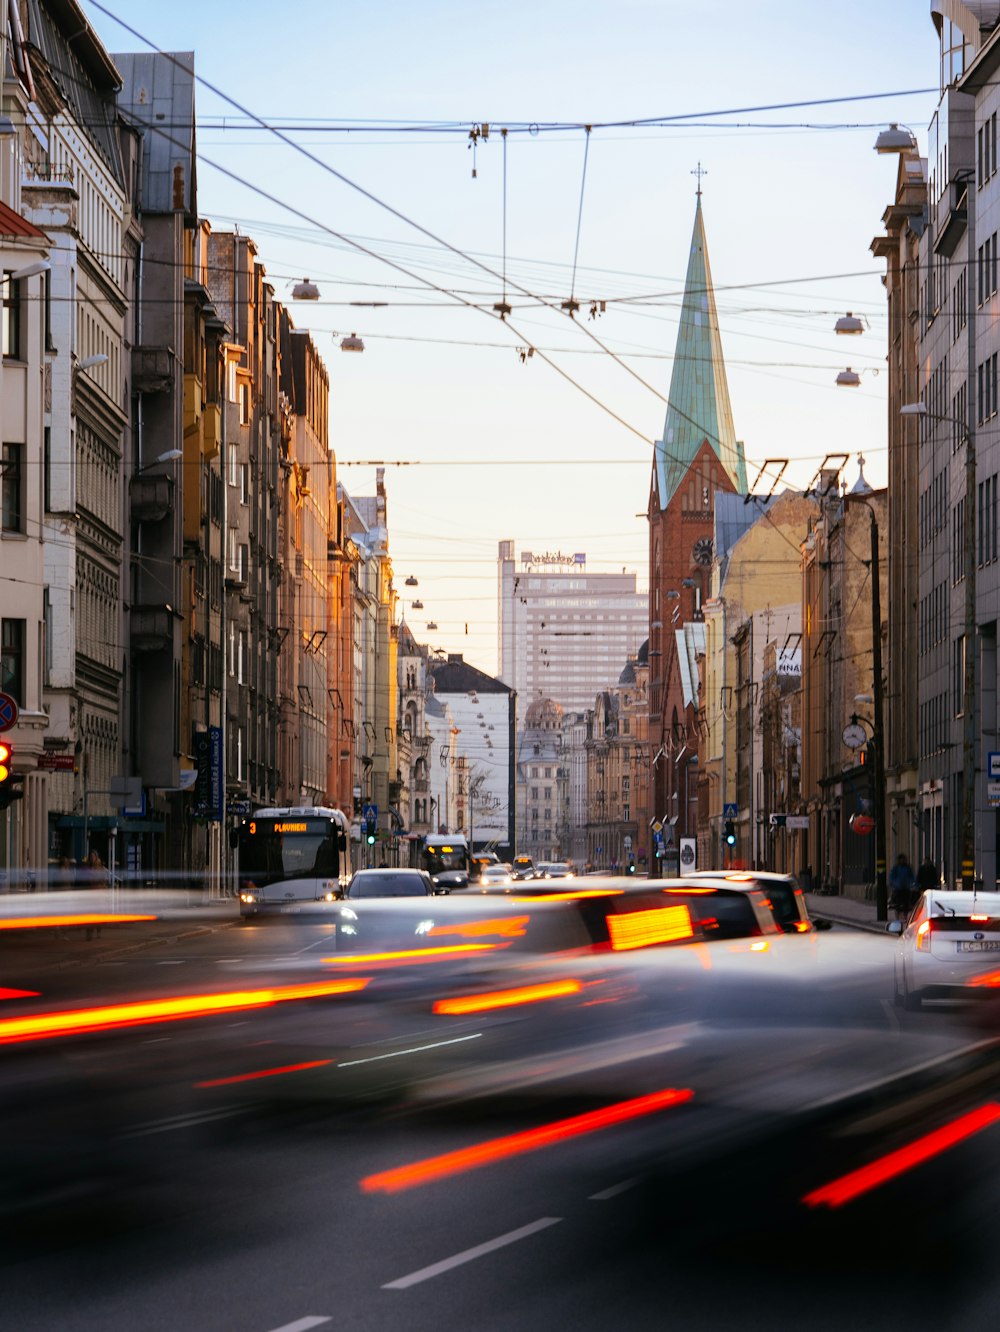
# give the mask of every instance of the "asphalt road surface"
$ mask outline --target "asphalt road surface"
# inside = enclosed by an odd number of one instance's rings
[[[773,1328],[996,1328],[1000,1291],[994,1260],[1000,1176],[1000,1087],[992,1012],[935,1005],[909,1015],[891,1007],[890,941],[832,931],[795,955],[796,1014],[778,1014],[789,984],[740,956],[728,990],[718,960],[694,1012],[687,957],[613,978],[615,1002],[563,1011],[541,1004],[515,1023],[436,1026],[413,993],[359,994],[2,1048],[5,1093],[0,1128],[6,1189],[0,1223],[1,1326],[20,1329],[238,1329],[243,1332],[331,1329]],[[326,973],[330,927],[269,921],[245,926],[216,920],[153,930],[4,940],[4,986],[37,991],[0,1012],[47,1012],[249,986],[301,984]],[[246,1071],[324,1064],[300,1073],[244,1081]],[[360,1077],[349,1096],[330,1091],[348,1063]],[[802,1200],[835,1183],[838,1201]],[[384,1068],[399,1070],[389,1082],[367,1079]],[[683,988],[688,1010],[670,1008]]]

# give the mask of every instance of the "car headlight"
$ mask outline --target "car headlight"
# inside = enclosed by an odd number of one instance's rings
[[[254,904],[257,900],[254,894],[246,892],[242,892],[240,895],[240,902],[247,904]]]

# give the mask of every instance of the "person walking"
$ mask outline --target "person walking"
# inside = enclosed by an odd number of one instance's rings
[[[901,919],[911,911],[916,899],[916,881],[906,855],[902,852],[897,855],[897,860],[890,873],[888,884],[890,891],[890,904],[896,912],[897,919]]]

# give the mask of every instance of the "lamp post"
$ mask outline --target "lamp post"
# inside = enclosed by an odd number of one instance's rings
[[[972,892],[975,882],[975,758],[976,736],[976,639],[977,630],[976,599],[977,594],[975,510],[976,499],[975,384],[973,377],[975,350],[975,336],[973,331],[970,335],[970,363],[968,385],[968,423],[951,416],[930,412],[923,402],[903,405],[900,410],[901,416],[915,416],[950,423],[963,431],[966,452],[965,518],[963,538],[964,584],[963,773],[961,839],[961,872],[963,890]],[[976,321],[971,311],[968,321],[970,330]]]

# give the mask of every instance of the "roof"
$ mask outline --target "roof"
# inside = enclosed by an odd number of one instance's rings
[[[656,443],[654,455],[660,508],[665,509],[705,442],[713,449],[737,491],[747,491],[746,467],[742,444],[735,437],[699,191],[677,338],[663,438]]]
[[[116,125],[117,113],[116,95],[121,85],[119,73],[76,0],[27,0],[25,42],[29,50],[29,63],[36,72],[43,67],[80,128],[98,151],[118,184],[125,186],[124,173]],[[30,47],[39,52],[40,62],[30,51]]]
[[[704,621],[691,621],[676,631],[677,657],[682,682],[684,702],[685,706],[698,706],[698,675],[696,657],[706,652],[706,633]]]
[[[142,209],[152,213],[182,212],[193,217],[197,212],[196,192],[195,91],[194,52],[156,53],[117,53],[114,58],[122,73],[124,84],[119,100],[120,111],[143,132],[144,151],[143,160]]]
[[[714,495],[714,555],[716,559],[725,560],[734,546],[772,504],[776,496],[748,498],[744,495],[718,491]]]
[[[0,201],[0,237],[17,237],[47,240],[46,234],[6,204]]]
[[[453,693],[466,694],[470,692],[513,694],[514,690],[500,680],[465,662],[460,654],[452,654],[446,662],[434,661],[429,662],[429,670],[433,678],[435,691],[439,695]]]

